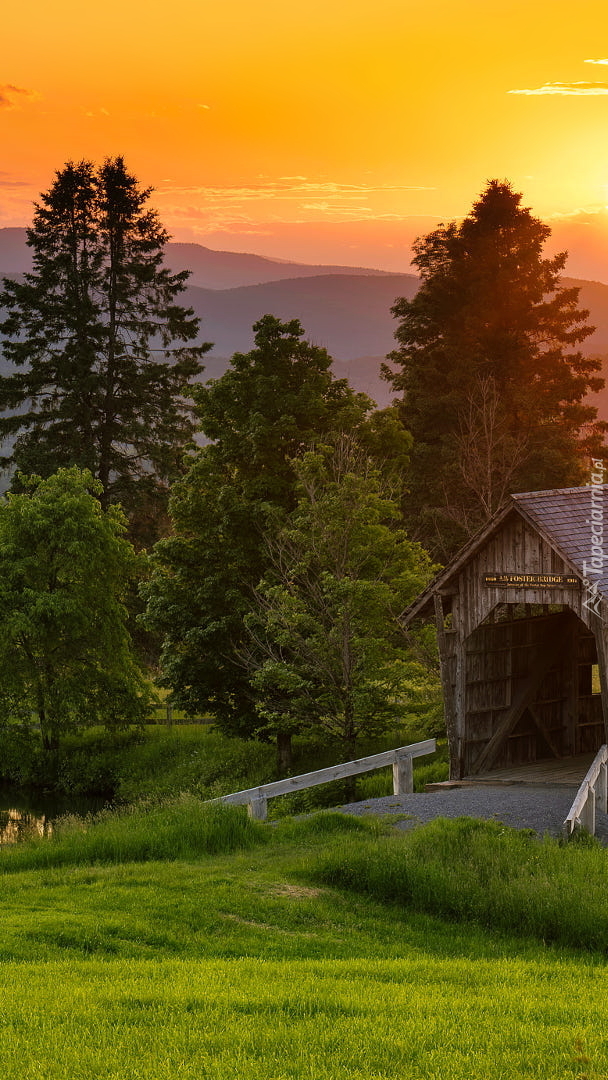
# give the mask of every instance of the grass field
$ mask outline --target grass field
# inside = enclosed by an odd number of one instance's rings
[[[542,933],[515,936],[494,922],[494,910],[454,912],[452,918],[425,910],[425,901],[405,893],[395,868],[413,859],[426,831],[389,836],[384,827],[333,814],[276,826],[248,822],[240,811],[208,816],[183,799],[171,806],[105,817],[97,827],[68,826],[57,840],[0,852],[0,944],[0,1074],[4,1080],[207,1080],[326,1080],[391,1078],[597,1080],[608,1078],[608,999],[604,949],[590,944],[586,951],[543,943]],[[606,853],[594,847],[561,849],[521,837],[507,854],[514,865],[512,903],[525,874],[535,882],[518,901],[528,907],[559,888],[560,874],[572,873],[572,891],[557,898],[568,909],[586,908],[582,885],[600,903]],[[497,852],[485,880],[503,882],[497,896],[510,892],[500,839],[481,828],[476,845],[457,845],[447,823],[429,830],[431,882],[442,859],[460,868],[452,887],[461,898],[474,884],[488,842]],[[351,863],[358,867],[359,882],[338,882],[336,870]],[[388,870],[384,877],[369,865],[375,851]],[[155,846],[146,838],[145,821],[160,834]],[[176,832],[188,830],[192,820],[191,837],[175,847]],[[57,853],[41,862],[40,849]]]
[[[604,1077],[608,1066],[606,1035],[606,974],[584,964],[547,958],[543,961],[499,960],[489,962],[414,956],[404,960],[274,961],[251,959],[200,962],[82,961],[76,968],[65,962],[29,965],[26,971],[11,963],[0,968],[0,984],[6,1005],[0,1024],[0,1069],[5,1080],[115,1080],[177,1080],[184,1077],[199,1080],[367,1080],[416,1077],[441,1080]]]

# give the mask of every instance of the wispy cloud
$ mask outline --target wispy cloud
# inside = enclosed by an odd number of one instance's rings
[[[304,198],[321,197],[334,200],[356,200],[368,198],[372,194],[379,194],[387,192],[432,191],[437,188],[417,185],[371,185],[343,184],[327,180],[316,181],[300,176],[287,176],[272,180],[264,178],[261,182],[244,185],[231,185],[220,187],[203,186],[185,187],[174,187],[161,189],[159,193],[187,195],[195,195],[208,201],[225,204],[235,202],[273,198],[299,201]]]
[[[608,59],[586,59],[584,62],[586,63],[604,65],[608,65]]]
[[[0,108],[12,109],[17,107],[19,101],[23,99],[36,100],[38,96],[36,92],[9,84],[0,84]]]
[[[608,94],[608,83],[602,82],[582,82],[554,82],[546,83],[541,87],[525,89],[513,89],[508,91],[509,94],[532,96],[548,95],[571,96],[596,96]],[[598,63],[608,63],[608,61],[592,61]]]
[[[0,188],[6,189],[23,188],[33,189],[33,185],[28,181],[17,179],[13,177],[8,173],[0,171]]]
[[[110,116],[110,113],[105,107],[101,106],[92,110],[84,111],[83,115],[88,118],[97,118],[99,117],[106,118]]]
[[[339,183],[325,178],[313,179],[298,175],[275,177],[261,176],[247,184],[222,186],[178,186],[170,182],[158,189],[155,195],[162,197],[163,212],[182,219],[188,218],[200,228],[203,221],[208,229],[229,227],[233,229],[259,227],[261,223],[304,222],[321,218],[327,221],[348,222],[392,218],[396,216],[392,211],[387,213],[386,199],[403,192],[433,191],[437,188],[418,185],[383,185]]]

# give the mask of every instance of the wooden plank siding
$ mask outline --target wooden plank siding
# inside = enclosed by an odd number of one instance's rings
[[[596,751],[608,738],[608,577],[602,585],[604,599],[597,614],[584,604],[583,568],[590,555],[590,492],[588,488],[514,495],[510,507],[503,508],[403,614],[404,623],[433,615],[437,626],[450,749],[451,775],[454,780],[483,770]],[[504,575],[555,574],[577,578],[577,584],[487,585],[483,577],[494,573]],[[592,683],[593,665],[599,666],[601,694]],[[606,490],[606,520],[608,524],[608,486]]]

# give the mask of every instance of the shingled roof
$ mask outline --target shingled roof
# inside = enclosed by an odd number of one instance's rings
[[[605,535],[603,546],[607,560],[599,575],[593,574],[592,579],[598,582],[598,589],[608,598],[608,484],[574,488],[549,490],[516,494],[511,497],[518,509],[573,566],[581,576],[585,577],[585,564],[588,571],[591,566],[593,541],[592,532],[592,511],[601,512],[601,523],[596,520],[597,532],[602,524]]]
[[[517,512],[533,526],[582,579],[592,565],[594,539],[592,535],[592,510],[595,510],[596,532],[600,531],[597,511],[600,509],[605,539],[603,545],[606,556],[603,570],[590,576],[592,581],[597,583],[598,590],[608,599],[608,484],[572,488],[552,489],[511,495],[508,501],[494,516],[458,553],[406,610],[401,618],[406,623],[419,614],[431,603],[434,591],[445,586],[513,512]]]

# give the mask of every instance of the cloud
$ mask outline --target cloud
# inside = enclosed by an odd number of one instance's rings
[[[33,91],[10,84],[0,84],[0,108],[4,108],[11,109],[17,107],[17,104],[21,97],[24,97],[31,100],[35,100],[38,95]]]
[[[253,200],[274,199],[299,201],[303,198],[320,197],[332,200],[345,200],[354,201],[367,198],[371,195],[389,192],[422,191],[435,191],[435,187],[415,185],[376,185],[342,184],[327,180],[315,181],[302,177],[281,177],[276,180],[265,180],[259,184],[239,185],[229,185],[221,187],[209,187],[205,186],[165,188],[161,194],[195,195],[210,203],[223,204]]]
[[[608,65],[608,59],[586,59],[584,62],[586,63],[604,65]]]
[[[596,96],[608,94],[608,83],[600,82],[574,82],[570,83],[558,82],[551,82],[537,88],[529,89],[518,89],[508,90],[509,94],[533,96],[540,95],[581,96]],[[607,64],[608,61],[600,61]]]
[[[33,186],[29,181],[14,179],[7,173],[0,171],[0,188],[8,189],[17,188],[32,188]]]
[[[247,183],[222,186],[181,186],[166,180],[156,192],[162,214],[182,222],[189,220],[192,228],[199,232],[209,230],[257,231],[283,223],[303,223],[321,219],[327,222],[342,223],[375,220],[394,220],[399,216],[392,211],[394,196],[404,192],[437,191],[435,186],[342,183],[323,177],[313,179],[298,175],[269,176],[261,174]]]

